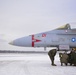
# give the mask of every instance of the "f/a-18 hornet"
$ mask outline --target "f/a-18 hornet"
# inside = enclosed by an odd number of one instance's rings
[[[57,47],[59,51],[60,50],[70,50],[70,48],[76,48],[76,29],[74,28],[75,29],[71,29],[70,24],[65,24],[67,25],[64,25],[54,30],[49,31],[36,34],[31,35],[24,37],[22,37],[12,41],[12,42],[9,43],[12,45],[26,47],[45,47],[43,48],[50,47]]]

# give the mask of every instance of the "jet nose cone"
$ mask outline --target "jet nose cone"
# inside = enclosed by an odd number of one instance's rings
[[[31,47],[31,41],[32,43],[31,38],[29,35],[28,37],[24,37],[16,39],[8,43],[11,45],[18,46],[27,47]]]

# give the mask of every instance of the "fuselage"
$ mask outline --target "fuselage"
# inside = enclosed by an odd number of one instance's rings
[[[68,46],[69,48],[72,47],[76,47],[76,29],[61,29],[63,30],[59,29],[55,29],[57,30],[54,30],[46,32],[35,34],[28,36],[17,39],[11,42],[12,45],[24,47],[57,47],[61,46],[61,45],[65,47]]]

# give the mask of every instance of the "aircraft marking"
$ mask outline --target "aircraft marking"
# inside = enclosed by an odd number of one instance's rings
[[[42,37],[46,37],[46,34],[44,33],[43,32]]]
[[[75,42],[76,40],[75,38],[72,38],[72,42]]]
[[[35,40],[34,35],[32,35],[32,47],[34,47],[35,42],[40,42],[41,40],[36,39]]]

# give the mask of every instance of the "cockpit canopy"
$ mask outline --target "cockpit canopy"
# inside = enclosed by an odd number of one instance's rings
[[[61,30],[72,29],[76,29],[76,22],[72,22],[74,23],[68,23],[58,28],[57,29],[57,30]]]
[[[70,24],[67,24],[62,26],[58,28],[56,29],[58,30],[68,29],[72,29],[71,28]]]

